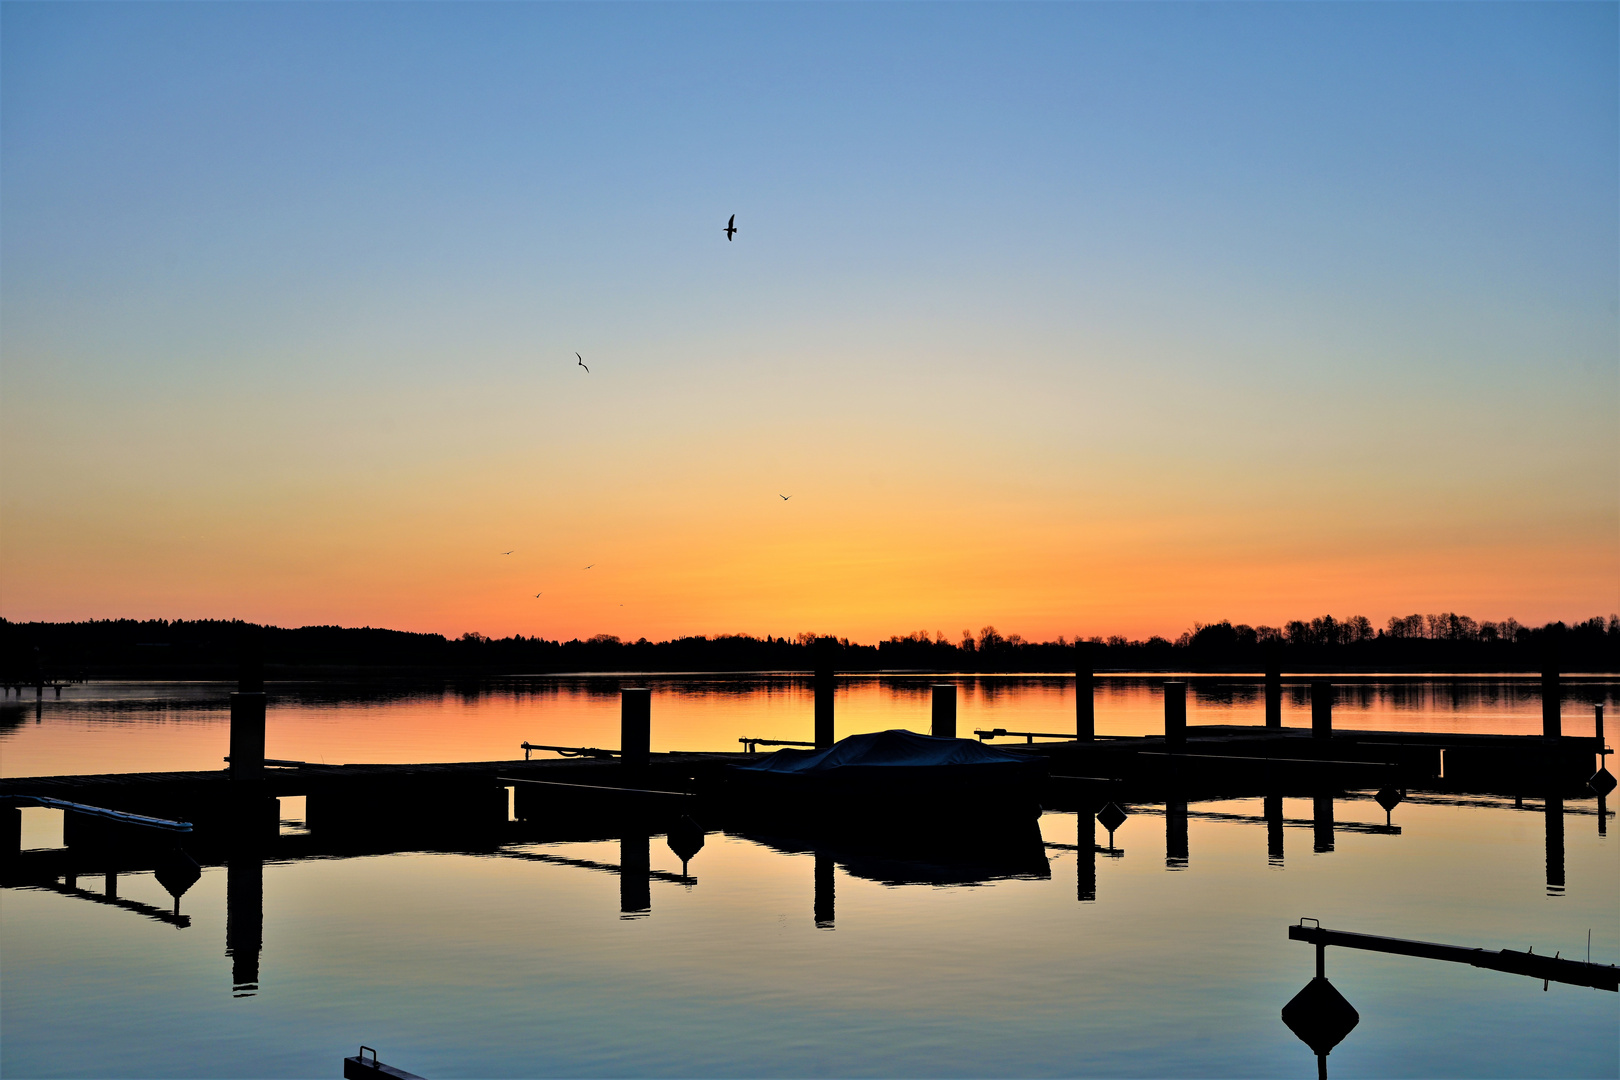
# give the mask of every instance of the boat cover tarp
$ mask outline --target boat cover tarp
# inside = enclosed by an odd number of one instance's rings
[[[811,750],[782,749],[754,762],[733,766],[739,770],[764,773],[807,775],[823,775],[838,769],[872,767],[925,767],[979,765],[1009,765],[1030,767],[1031,759],[992,748],[973,740],[927,736],[899,729],[850,736],[825,749]]]

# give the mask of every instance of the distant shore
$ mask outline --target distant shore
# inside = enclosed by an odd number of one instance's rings
[[[0,683],[23,685],[87,679],[234,679],[244,657],[251,656],[270,679],[520,677],[524,675],[789,673],[828,669],[854,674],[1045,674],[1090,670],[1100,675],[1174,672],[1257,677],[1265,671],[1442,678],[1477,674],[1620,673],[1620,617],[1531,628],[1450,615],[1391,619],[1389,628],[1374,631],[1365,620],[1319,619],[1272,628],[1218,623],[1198,626],[1173,642],[1164,638],[1032,642],[988,628],[957,643],[916,633],[866,645],[835,637],[723,635],[627,642],[608,636],[562,641],[520,636],[497,639],[471,633],[458,638],[373,628],[261,626],[236,620],[108,620],[57,623],[0,621]]]

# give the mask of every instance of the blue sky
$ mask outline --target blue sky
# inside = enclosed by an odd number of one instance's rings
[[[590,549],[614,550],[653,627],[693,630],[848,619],[873,630],[926,618],[1057,632],[1075,622],[1155,632],[1230,613],[1270,622],[1331,607],[1381,615],[1437,605],[1486,617],[1576,617],[1620,605],[1617,11],[1615,4],[621,5],[5,5],[0,83],[0,552],[0,607],[8,617],[197,613],[531,632],[530,590],[464,562],[491,542],[543,552],[529,577],[556,575]],[[758,534],[741,502],[780,486],[802,489],[814,520]],[[545,627],[582,632],[619,613],[573,594]],[[750,584],[719,600],[706,558]],[[587,394],[571,368],[576,348],[594,365]],[[421,499],[447,508],[446,521],[413,518]],[[779,550],[756,566],[730,544]],[[242,553],[241,566],[208,561],[220,544]],[[991,522],[999,543],[962,542]],[[418,599],[394,600],[402,574]]]

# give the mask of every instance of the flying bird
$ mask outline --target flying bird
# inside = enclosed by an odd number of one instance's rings
[[[792,496],[782,495],[779,494],[779,497],[785,501],[789,500]]]
[[[577,365],[583,368],[588,373],[590,373],[588,366],[584,364],[581,356],[576,351]]]
[[[509,555],[515,552],[512,551],[501,552],[502,555]]]
[[[735,220],[735,213],[730,218],[727,225],[723,231],[727,236],[728,242],[732,240],[735,232],[738,231],[734,224]]]
[[[536,593],[534,598],[538,598],[544,594],[542,593]]]
[[[591,564],[582,569],[587,570],[593,568],[595,564]]]

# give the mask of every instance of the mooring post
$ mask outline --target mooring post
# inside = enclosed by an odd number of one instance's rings
[[[621,688],[621,730],[620,757],[623,768],[628,772],[644,772],[648,765],[650,750],[650,688]]]
[[[814,645],[814,741],[817,748],[831,747],[835,741],[834,708],[834,697],[836,685],[835,652],[835,641],[829,638],[819,638]]]
[[[1552,636],[1552,631],[1548,631],[1543,646],[1542,698],[1543,737],[1556,738],[1561,736],[1561,692],[1560,669],[1557,645]]]
[[[835,859],[829,854],[818,851],[814,857],[814,880],[813,913],[814,925],[819,929],[835,929]]]
[[[1075,692],[1076,696],[1076,741],[1095,741],[1095,682],[1093,668],[1083,645],[1076,648]]]
[[[21,809],[17,807],[7,807],[2,810],[4,817],[4,839],[0,843],[0,854],[8,856],[20,852],[22,848],[22,816]]]
[[[264,773],[266,729],[266,696],[264,691],[262,646],[258,634],[252,630],[244,630],[239,645],[239,689],[230,696],[230,776],[239,795],[251,795],[257,792],[248,790],[250,785],[256,788]]]
[[[1273,658],[1268,661],[1265,677],[1264,689],[1265,707],[1265,728],[1281,728],[1281,706],[1282,692],[1280,660]]]
[[[1167,682],[1163,685],[1165,720],[1165,742],[1168,750],[1185,749],[1187,723],[1185,683],[1179,682]]]
[[[1314,739],[1332,739],[1332,711],[1334,692],[1333,684],[1319,681],[1311,683],[1311,702],[1312,734]]]
[[[932,689],[932,712],[931,735],[940,738],[956,738],[956,687],[952,684],[933,684]]]

